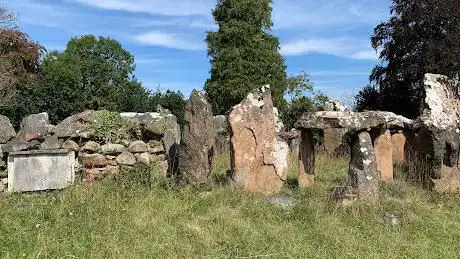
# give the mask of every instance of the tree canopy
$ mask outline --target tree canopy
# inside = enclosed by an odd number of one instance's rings
[[[284,94],[286,87],[286,76],[284,59],[279,52],[280,46],[278,38],[268,33],[272,25],[271,15],[272,9],[270,0],[219,0],[213,14],[215,21],[219,27],[218,32],[208,32],[206,40],[208,44],[208,53],[211,63],[210,77],[205,84],[205,90],[216,114],[222,114],[228,111],[232,106],[237,104],[253,89],[270,84],[276,105],[280,107],[285,106]]]
[[[375,67],[370,77],[372,83],[377,87],[380,105],[380,109],[387,110],[411,117],[419,116],[421,101],[423,100],[422,81],[425,73],[439,73],[456,79],[460,74],[460,6],[458,0],[393,0],[391,11],[391,18],[387,21],[380,24],[374,29],[374,33],[371,39],[373,47],[377,50],[381,50],[380,57],[382,64]],[[357,97],[362,100],[358,105],[358,109],[368,109],[367,105],[374,102],[366,101],[366,97],[375,98],[375,94],[370,91],[372,87],[364,90]]]

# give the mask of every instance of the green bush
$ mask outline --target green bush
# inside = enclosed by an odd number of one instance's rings
[[[89,133],[97,139],[105,143],[115,143],[124,140],[141,139],[141,131],[139,122],[135,120],[123,118],[119,113],[115,112],[111,112],[104,110],[102,111],[96,111],[93,116],[93,121],[88,128]]]

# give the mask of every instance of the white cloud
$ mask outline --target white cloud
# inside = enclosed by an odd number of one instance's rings
[[[95,7],[105,9],[123,11],[141,13],[145,13],[157,15],[183,16],[196,15],[210,15],[211,9],[215,4],[215,0],[129,0],[131,1],[123,0],[68,0]]]
[[[368,43],[362,42],[357,42],[356,40],[344,38],[318,38],[316,39],[302,39],[289,42],[282,44],[281,49],[281,54],[288,56],[299,56],[314,53],[318,53],[331,55],[354,59],[369,60],[377,60],[377,54],[371,50]]]
[[[141,44],[155,46],[170,48],[174,49],[189,50],[200,50],[204,49],[204,43],[193,42],[185,38],[178,34],[167,33],[158,31],[153,31],[151,32],[147,32],[134,37],[134,41],[135,41]]]

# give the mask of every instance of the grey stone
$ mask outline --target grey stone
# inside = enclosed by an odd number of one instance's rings
[[[75,157],[74,152],[66,150],[42,150],[38,151],[16,152],[9,154],[8,161],[8,192],[23,192],[62,189],[66,188],[74,183],[75,175],[74,169]]]
[[[165,148],[162,146],[155,146],[157,147],[150,148],[150,153],[156,154],[165,153]]]
[[[144,132],[145,133],[151,135],[163,136],[167,126],[167,124],[165,116],[159,113],[153,112],[149,112],[147,113],[121,113],[120,115],[124,118],[128,119],[132,119],[138,121],[142,128]]]
[[[118,156],[117,155],[116,162],[121,165],[132,166],[136,164],[136,160],[135,156],[132,153],[125,151]]]
[[[1,181],[4,185],[7,185],[8,183],[8,178],[2,178]]]
[[[218,134],[228,135],[229,133],[228,119],[227,116],[223,115],[216,115],[218,116],[214,116],[213,121],[214,127],[214,131],[217,135]]]
[[[42,139],[48,134],[50,126],[48,113],[41,113],[39,114],[33,114],[26,117],[21,121],[20,126],[20,131],[18,135],[22,140],[29,141],[37,139]]]
[[[128,148],[128,151],[132,153],[142,153],[149,152],[149,145],[142,141],[138,140],[131,143]]]
[[[225,155],[230,155],[230,136],[229,131],[228,120],[227,116],[223,115],[217,115],[219,116],[214,116],[214,122],[213,120],[214,125],[215,143],[215,154],[220,156]]]
[[[29,142],[17,140],[11,140],[2,147],[3,152],[8,153],[20,151],[27,150],[33,146],[37,142],[31,143],[33,142]]]
[[[377,164],[371,137],[368,132],[360,132],[352,141],[351,160],[349,170],[349,176],[350,186],[356,190],[358,195],[361,200],[375,200],[378,196],[378,185],[379,177],[377,169]]]
[[[92,141],[87,141],[80,149],[80,151],[85,152],[87,152],[94,153],[99,151],[101,147],[99,146],[101,145],[96,142]]]
[[[177,122],[177,119],[175,115],[169,114],[170,115],[166,115],[166,124],[167,126],[162,140],[163,142],[166,154],[169,155],[169,153],[172,147],[175,146],[179,145],[181,141],[181,133],[180,126]]]
[[[317,129],[340,128],[345,128],[351,131],[357,131],[375,128],[399,129],[410,128],[413,126],[413,121],[402,116],[389,112],[374,111],[360,112],[351,112],[329,111],[322,111],[318,112],[308,112],[302,115],[302,117],[295,123],[295,127],[300,130],[305,129]]]
[[[54,131],[58,138],[81,137],[86,137],[84,138],[90,137],[86,130],[87,128],[93,120],[93,115],[94,111],[89,110],[69,117],[65,119],[60,123],[56,127]]]
[[[0,193],[5,191],[6,189],[5,185],[2,183],[0,183]]]
[[[270,204],[286,209],[291,209],[295,207],[297,203],[297,200],[294,198],[289,196],[283,195],[275,195],[277,196],[272,196],[267,198],[266,201],[267,202]]]
[[[202,93],[195,90],[191,93],[190,99],[186,101],[184,119],[185,123],[180,146],[176,157],[169,157],[171,163],[177,158],[178,164],[178,170],[173,173],[180,175],[184,182],[197,186],[207,183],[210,179],[213,155],[214,139],[214,132],[212,108]]]
[[[75,151],[76,152],[80,150],[80,149],[79,145],[74,141],[69,139],[67,140],[62,144],[62,148],[65,149],[67,149],[71,151]]]
[[[102,153],[107,155],[118,154],[123,153],[121,152],[125,151],[125,146],[124,146],[120,144],[113,144],[109,143],[101,146],[101,151]]]
[[[391,213],[387,212],[385,212],[384,217],[385,221],[389,223],[394,226],[400,225],[400,221],[399,218]]]
[[[150,160],[150,153],[141,153],[137,158],[138,162],[145,165],[150,165],[151,161]]]
[[[6,143],[14,137],[16,136],[16,133],[10,121],[6,116],[0,115],[0,144],[2,144]]]
[[[46,150],[59,149],[61,148],[61,145],[57,137],[58,136],[52,135],[54,136],[47,136],[45,137],[45,141],[40,145],[40,149]]]

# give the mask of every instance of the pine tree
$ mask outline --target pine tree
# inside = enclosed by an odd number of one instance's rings
[[[272,7],[272,0],[219,0],[213,14],[215,21],[219,27],[218,32],[208,32],[207,38],[208,48],[208,55],[211,61],[211,77],[207,81],[205,87],[206,92],[216,114],[222,114],[228,111],[232,106],[237,104],[253,89],[270,84],[275,105],[281,108],[286,104],[283,96],[286,89],[286,76],[284,58],[279,54],[280,44],[278,38],[269,33],[272,23],[271,17]]]

